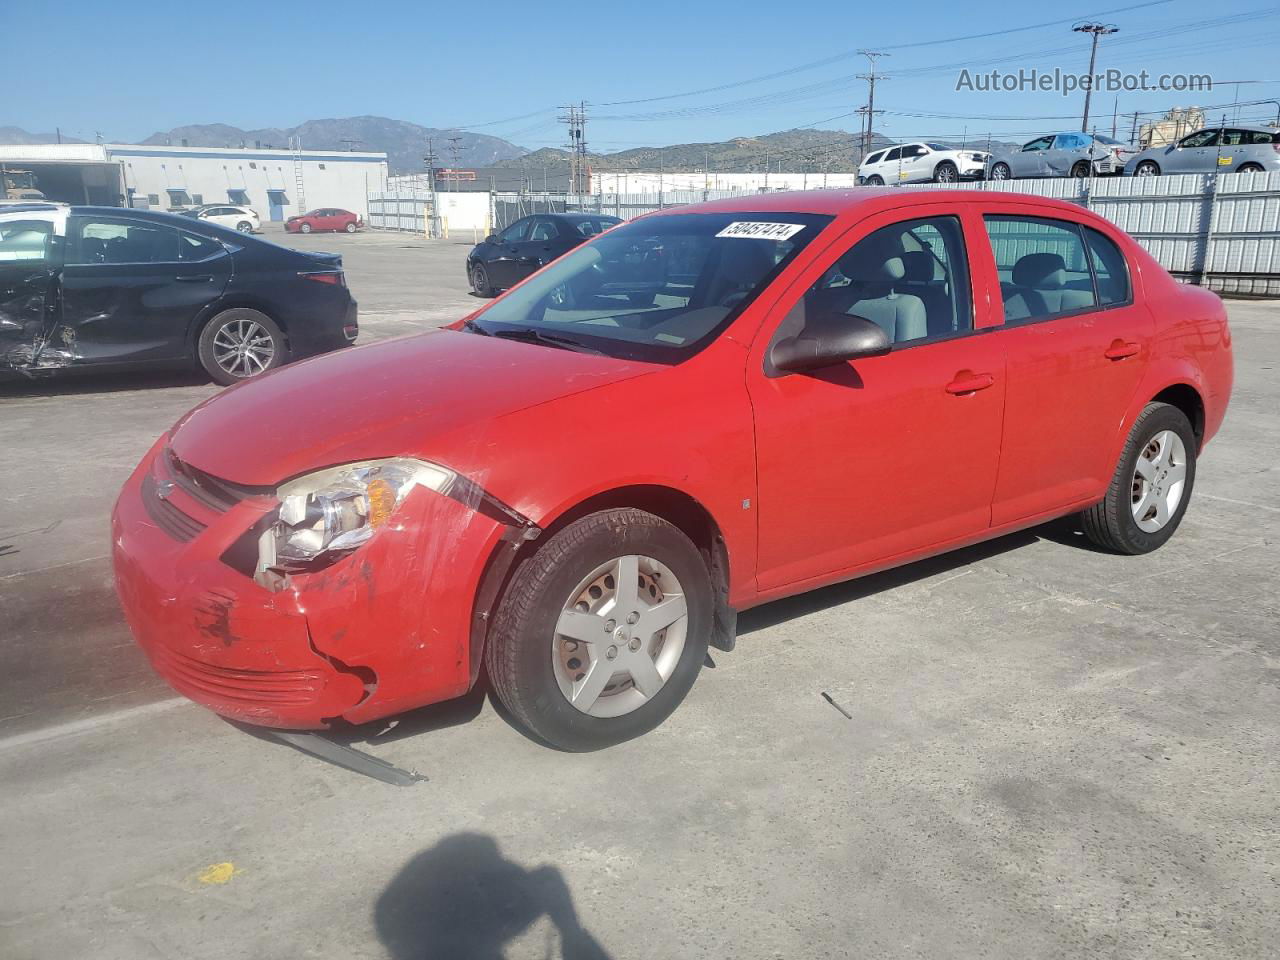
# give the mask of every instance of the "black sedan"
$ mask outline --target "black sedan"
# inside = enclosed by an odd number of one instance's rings
[[[199,364],[218,383],[229,384],[250,378],[290,361],[353,343],[358,333],[356,304],[346,286],[340,255],[292,250],[208,222],[164,213],[105,207],[30,204],[0,207],[0,375],[35,375],[79,368],[102,370]]]
[[[567,214],[536,214],[517,220],[498,234],[489,236],[471,250],[467,262],[468,277],[476,296],[490,297],[514,285],[545,265],[585,241],[622,221],[616,217],[599,214]]]

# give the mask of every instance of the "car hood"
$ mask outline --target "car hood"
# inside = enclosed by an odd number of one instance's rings
[[[447,435],[462,435],[473,448],[489,421],[514,412],[655,371],[654,365],[447,330],[441,330],[330,354],[290,366],[226,390],[188,412],[173,429],[169,444],[180,459],[214,476],[244,485],[270,486],[310,471],[346,462],[394,456],[440,457],[449,466]]]

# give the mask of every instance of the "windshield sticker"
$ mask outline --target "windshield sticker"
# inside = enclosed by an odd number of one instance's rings
[[[715,235],[718,237],[760,239],[774,240],[779,242],[787,240],[805,228],[805,224],[795,224],[775,222],[759,222],[737,221],[729,224]]]

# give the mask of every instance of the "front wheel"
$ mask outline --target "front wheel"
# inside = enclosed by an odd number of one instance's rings
[[[1187,509],[1195,480],[1197,444],[1193,429],[1185,414],[1173,405],[1153,402],[1146,407],[1133,425],[1105,498],[1080,515],[1084,532],[1089,539],[1104,548],[1131,555],[1148,553],[1163,545],[1175,532]]]
[[[484,658],[495,693],[518,722],[549,745],[568,751],[587,751],[610,746],[646,733],[664,721],[690,691],[705,657],[713,620],[712,585],[701,554],[682,531],[658,517],[636,509],[612,509],[588,515],[562,529],[519,565],[497,609]]]
[[[345,227],[345,231],[350,234],[354,234],[357,228],[355,222],[348,222]]]
[[[997,162],[991,169],[990,175],[992,180],[1002,181],[1011,179],[1011,170],[1008,164],[1001,162]]]
[[[201,333],[198,344],[198,357],[201,365],[215,382],[224,385],[230,385],[259,375],[282,364],[285,360],[286,348],[284,335],[278,326],[268,317],[259,311],[247,308],[231,308],[216,315],[208,322]]]
[[[957,167],[949,161],[944,161],[937,166],[934,173],[934,181],[941,183],[949,183],[956,182],[959,178]]]
[[[470,279],[473,290],[478,297],[489,298],[494,296],[495,292],[487,273],[486,267],[478,263],[471,268]]]
[[[1147,177],[1158,176],[1160,173],[1160,168],[1154,161],[1146,160],[1138,164],[1134,171],[1134,175],[1140,177]]]
[[[299,232],[304,234],[308,234],[312,232],[312,228],[310,224],[305,222],[299,227]]]

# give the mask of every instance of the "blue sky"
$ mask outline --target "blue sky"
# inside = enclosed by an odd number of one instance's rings
[[[976,0],[967,4],[714,2],[578,3],[440,3],[208,2],[1,2],[0,58],[12,83],[0,106],[0,123],[42,132],[56,127],[81,139],[136,140],[180,124],[222,122],[245,128],[292,125],[308,119],[373,113],[433,126],[464,126],[533,148],[563,143],[555,106],[587,100],[589,146],[599,150],[748,136],[801,126],[857,130],[861,119],[847,115],[866,100],[865,59],[851,52],[863,47],[889,50],[879,69],[891,77],[877,87],[878,129],[900,138],[1028,138],[1038,130],[1074,127],[1084,96],[1037,92],[987,93],[954,90],[962,63],[976,71],[1059,68],[1084,72],[1089,41],[1069,28],[1072,15],[1115,23],[1121,31],[1101,41],[1099,66],[1164,73],[1209,73],[1218,85],[1210,93],[1119,93],[1118,112],[1280,97],[1280,6],[1260,0],[1083,3],[1076,8]],[[1101,132],[1109,132],[1115,94],[1098,93],[1091,109]],[[1241,107],[1243,119],[1276,115],[1274,106]],[[1002,35],[934,43],[996,30]]]

